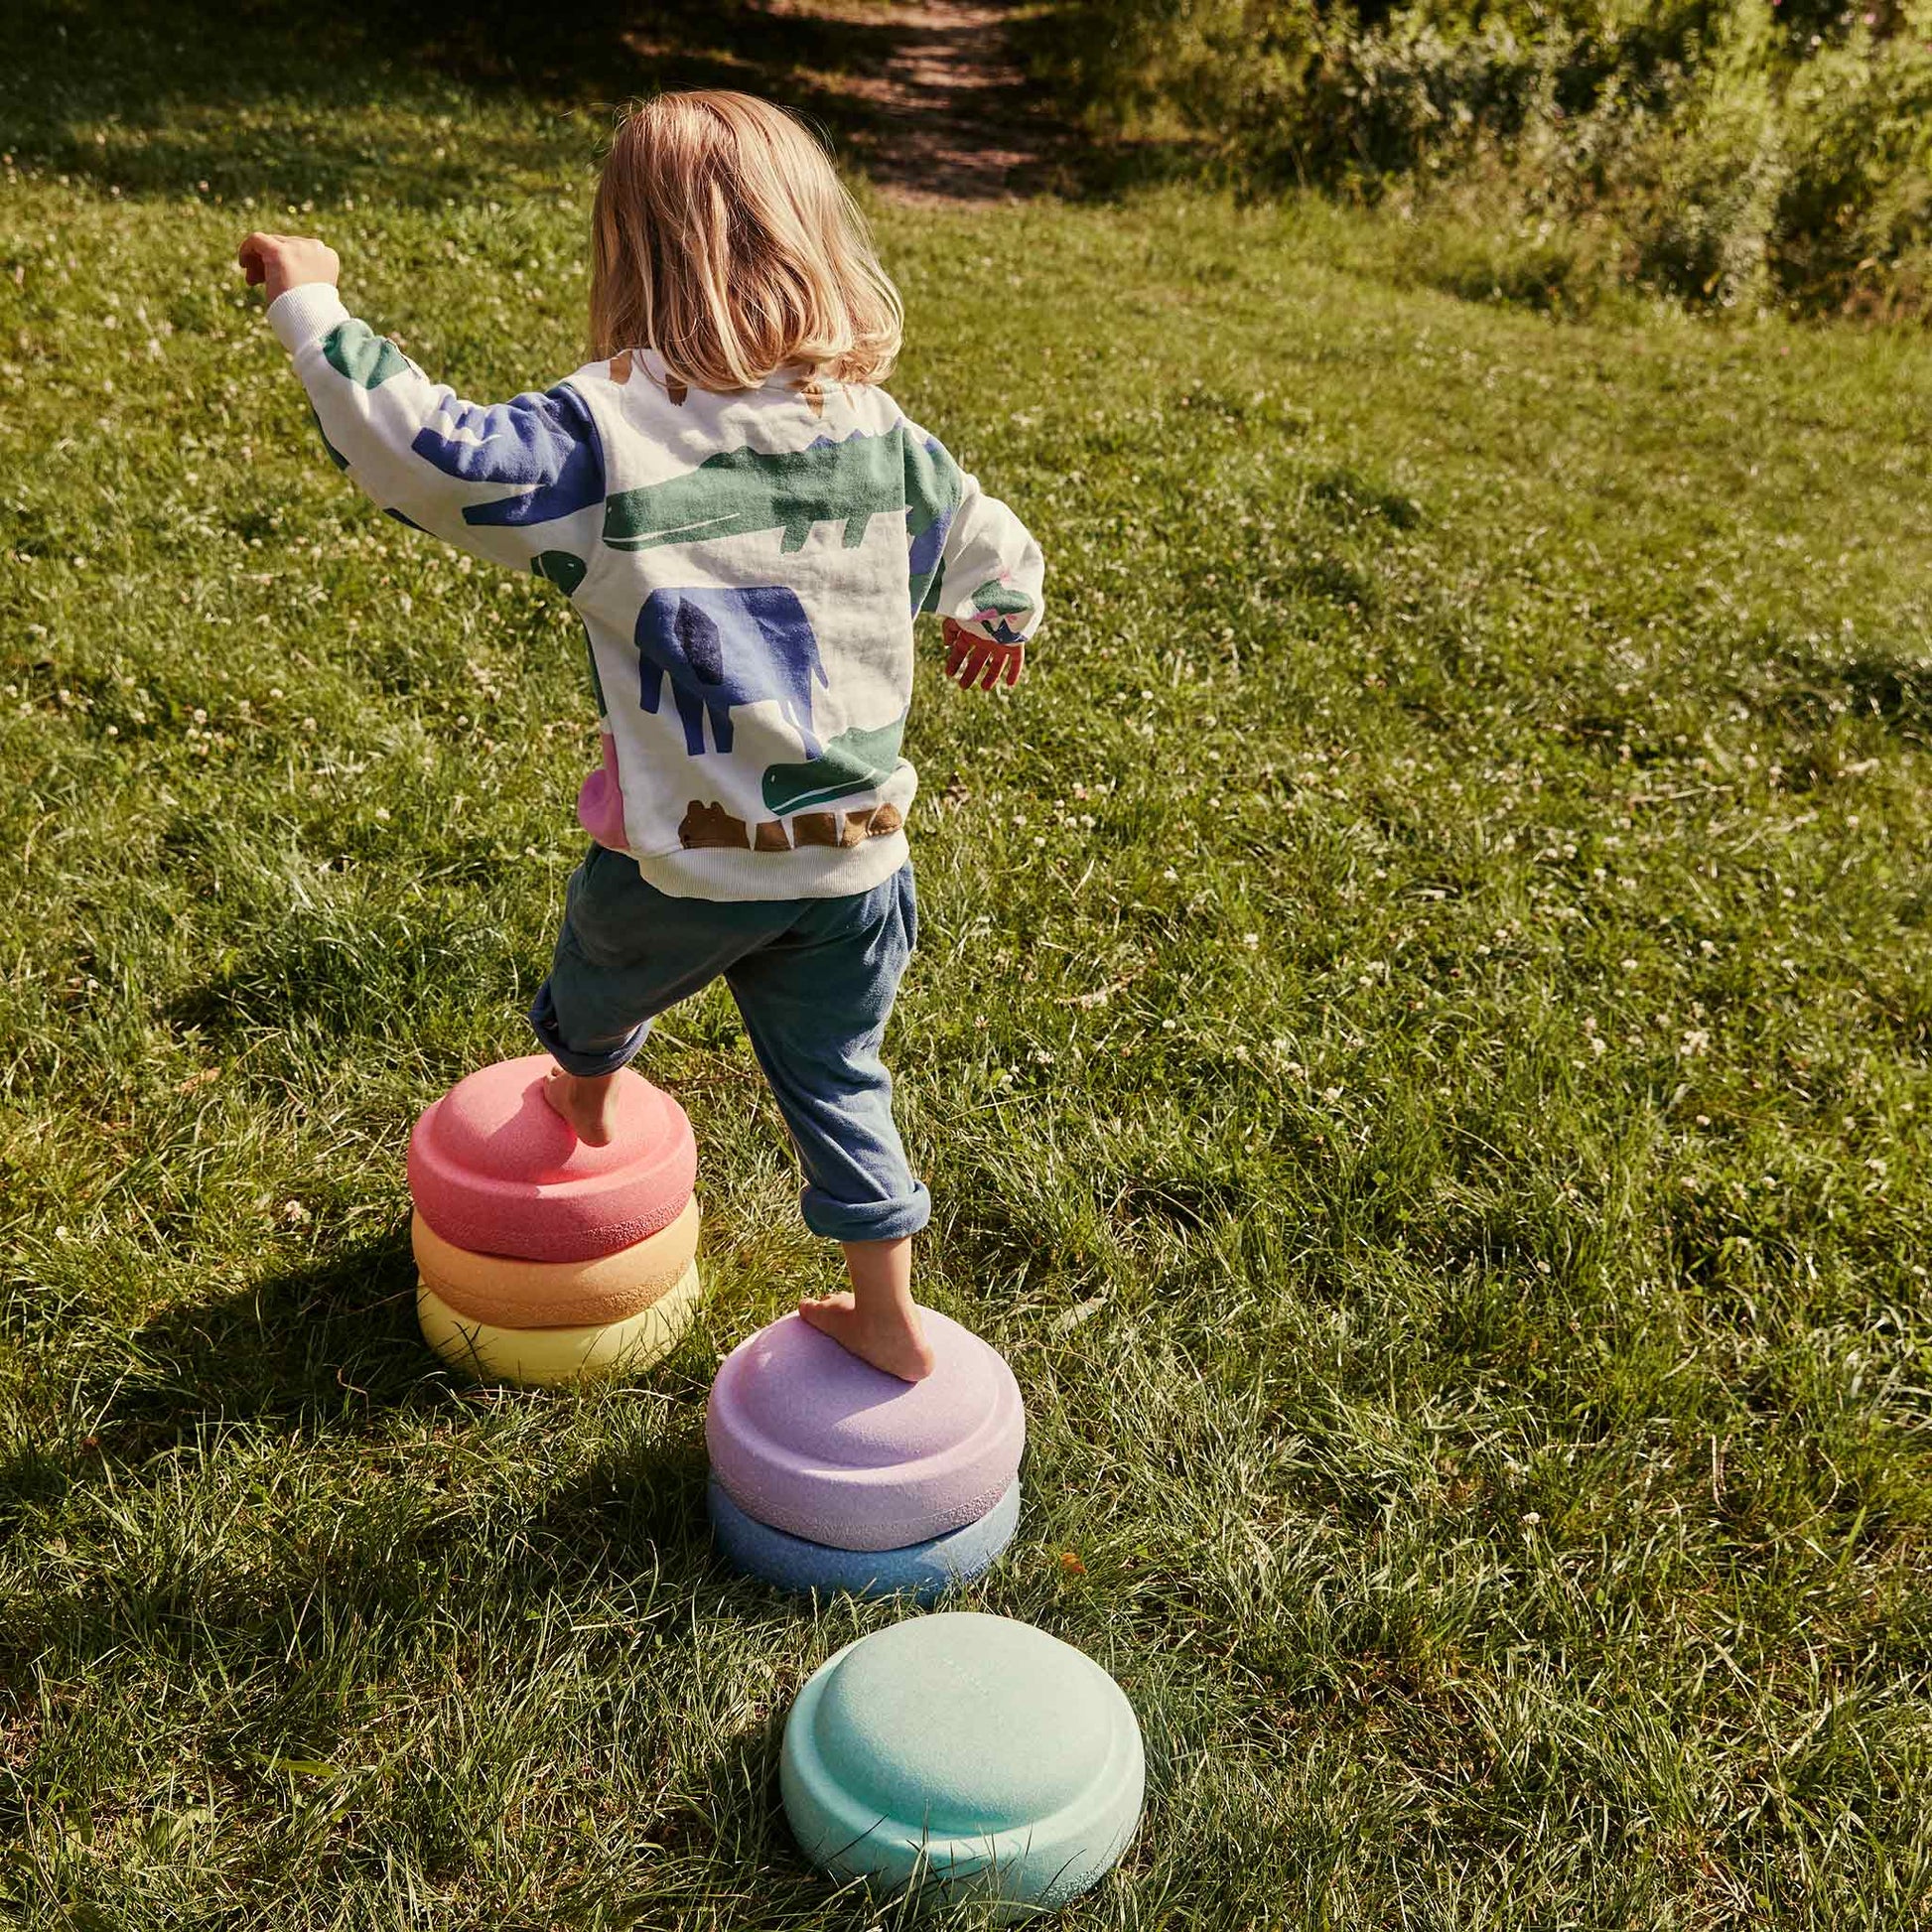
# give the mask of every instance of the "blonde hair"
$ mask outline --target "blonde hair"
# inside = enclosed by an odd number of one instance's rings
[[[665,92],[635,106],[619,126],[594,198],[590,307],[591,354],[600,360],[630,348],[654,349],[674,381],[719,392],[755,388],[783,367],[798,366],[802,376],[863,383],[888,375],[901,342],[903,304],[878,259],[865,217],[839,181],[825,150],[791,114],[763,100],[729,90]]]

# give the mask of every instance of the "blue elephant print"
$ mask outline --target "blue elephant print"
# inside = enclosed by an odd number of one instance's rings
[[[812,687],[830,684],[814,633],[798,597],[786,587],[768,586],[744,589],[664,589],[653,592],[641,608],[635,631],[640,673],[639,700],[643,710],[655,716],[668,678],[683,727],[687,754],[694,757],[704,754],[704,721],[709,716],[713,750],[726,755],[733,749],[732,709],[774,699],[786,723],[800,735],[808,759],[820,756],[821,747],[813,732]]]
[[[522,394],[508,403],[484,407],[453,400],[413,438],[411,449],[442,473],[466,483],[519,486],[519,493],[463,508],[464,521],[474,526],[527,526],[567,516],[604,500],[604,471],[596,430],[584,402],[565,384],[545,393]]]

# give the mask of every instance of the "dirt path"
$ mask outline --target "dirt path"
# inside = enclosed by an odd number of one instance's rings
[[[982,0],[916,0],[866,10],[866,22],[894,29],[894,47],[876,70],[839,75],[837,86],[879,119],[879,131],[856,138],[871,177],[894,199],[927,205],[975,204],[1015,199],[1042,188],[1064,149],[1067,133],[1038,108],[1008,37],[1008,7]]]

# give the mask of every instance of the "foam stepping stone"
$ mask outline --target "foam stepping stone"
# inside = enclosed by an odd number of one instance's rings
[[[974,1612],[934,1612],[868,1635],[837,1653],[806,1683],[788,1716],[781,1748],[780,1785],[787,1820],[805,1856],[836,1878],[865,1877],[882,1889],[901,1889],[918,1880],[922,1903],[990,1896],[1009,1920],[1058,1905],[1092,1885],[1116,1863],[1137,1830],[1144,1797],[1144,1757],[1139,1723],[1118,1684],[1085,1654],[1029,1624]]]
[[[544,1098],[543,1085],[554,1062],[539,1053],[490,1065],[466,1077],[422,1113],[411,1136],[407,1175],[416,1210],[444,1242],[477,1253],[545,1262],[585,1261],[625,1249],[670,1225],[685,1208],[695,1179],[696,1152],[689,1122],[675,1100],[627,1068],[618,1075],[616,1132],[610,1145],[596,1149],[583,1144]]]
[[[642,1311],[681,1282],[696,1253],[701,1213],[694,1194],[676,1219],[656,1233],[613,1254],[575,1262],[536,1262],[473,1252],[445,1241],[418,1212],[412,1216],[412,1245],[420,1278],[456,1314],[476,1322],[510,1328],[585,1326],[622,1321]]]
[[[419,1321],[427,1343],[454,1369],[474,1379],[508,1382],[528,1386],[556,1386],[604,1374],[641,1371],[668,1353],[690,1327],[702,1295],[697,1262],[690,1262],[676,1285],[635,1314],[620,1321],[573,1326],[509,1327],[474,1320],[450,1306],[427,1282],[419,1282],[417,1301]]]
[[[845,1551],[882,1552],[926,1542],[984,1518],[1002,1499],[1017,1475],[1025,1441],[1025,1409],[1011,1369],[989,1344],[943,1315],[921,1309],[923,1330],[938,1360],[932,1375],[909,1385],[860,1360],[793,1312],[749,1337],[721,1364],[707,1405],[706,1435],[713,1475],[739,1509],[756,1521],[809,1542]]]
[[[715,1478],[708,1487],[708,1504],[716,1546],[735,1568],[787,1590],[828,1594],[844,1591],[871,1597],[904,1595],[925,1603],[989,1570],[1011,1542],[1021,1512],[1021,1486],[1017,1478],[988,1513],[958,1529],[897,1550],[862,1551],[834,1548],[791,1535],[748,1516]]]

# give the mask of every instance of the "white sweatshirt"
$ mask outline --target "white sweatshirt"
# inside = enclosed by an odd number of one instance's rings
[[[683,387],[647,349],[588,365],[551,389],[485,408],[461,400],[345,309],[334,288],[314,283],[284,292],[267,314],[303,380],[332,459],[391,516],[491,561],[534,571],[568,595],[585,625],[605,756],[580,792],[578,814],[596,841],[633,856],[647,882],[674,896],[720,899],[829,897],[868,891],[905,862],[904,822],[917,777],[898,752],[911,697],[914,616],[933,611],[1000,642],[1029,639],[1041,617],[1043,559],[1028,529],[878,388],[775,376],[758,390],[725,394]]]

